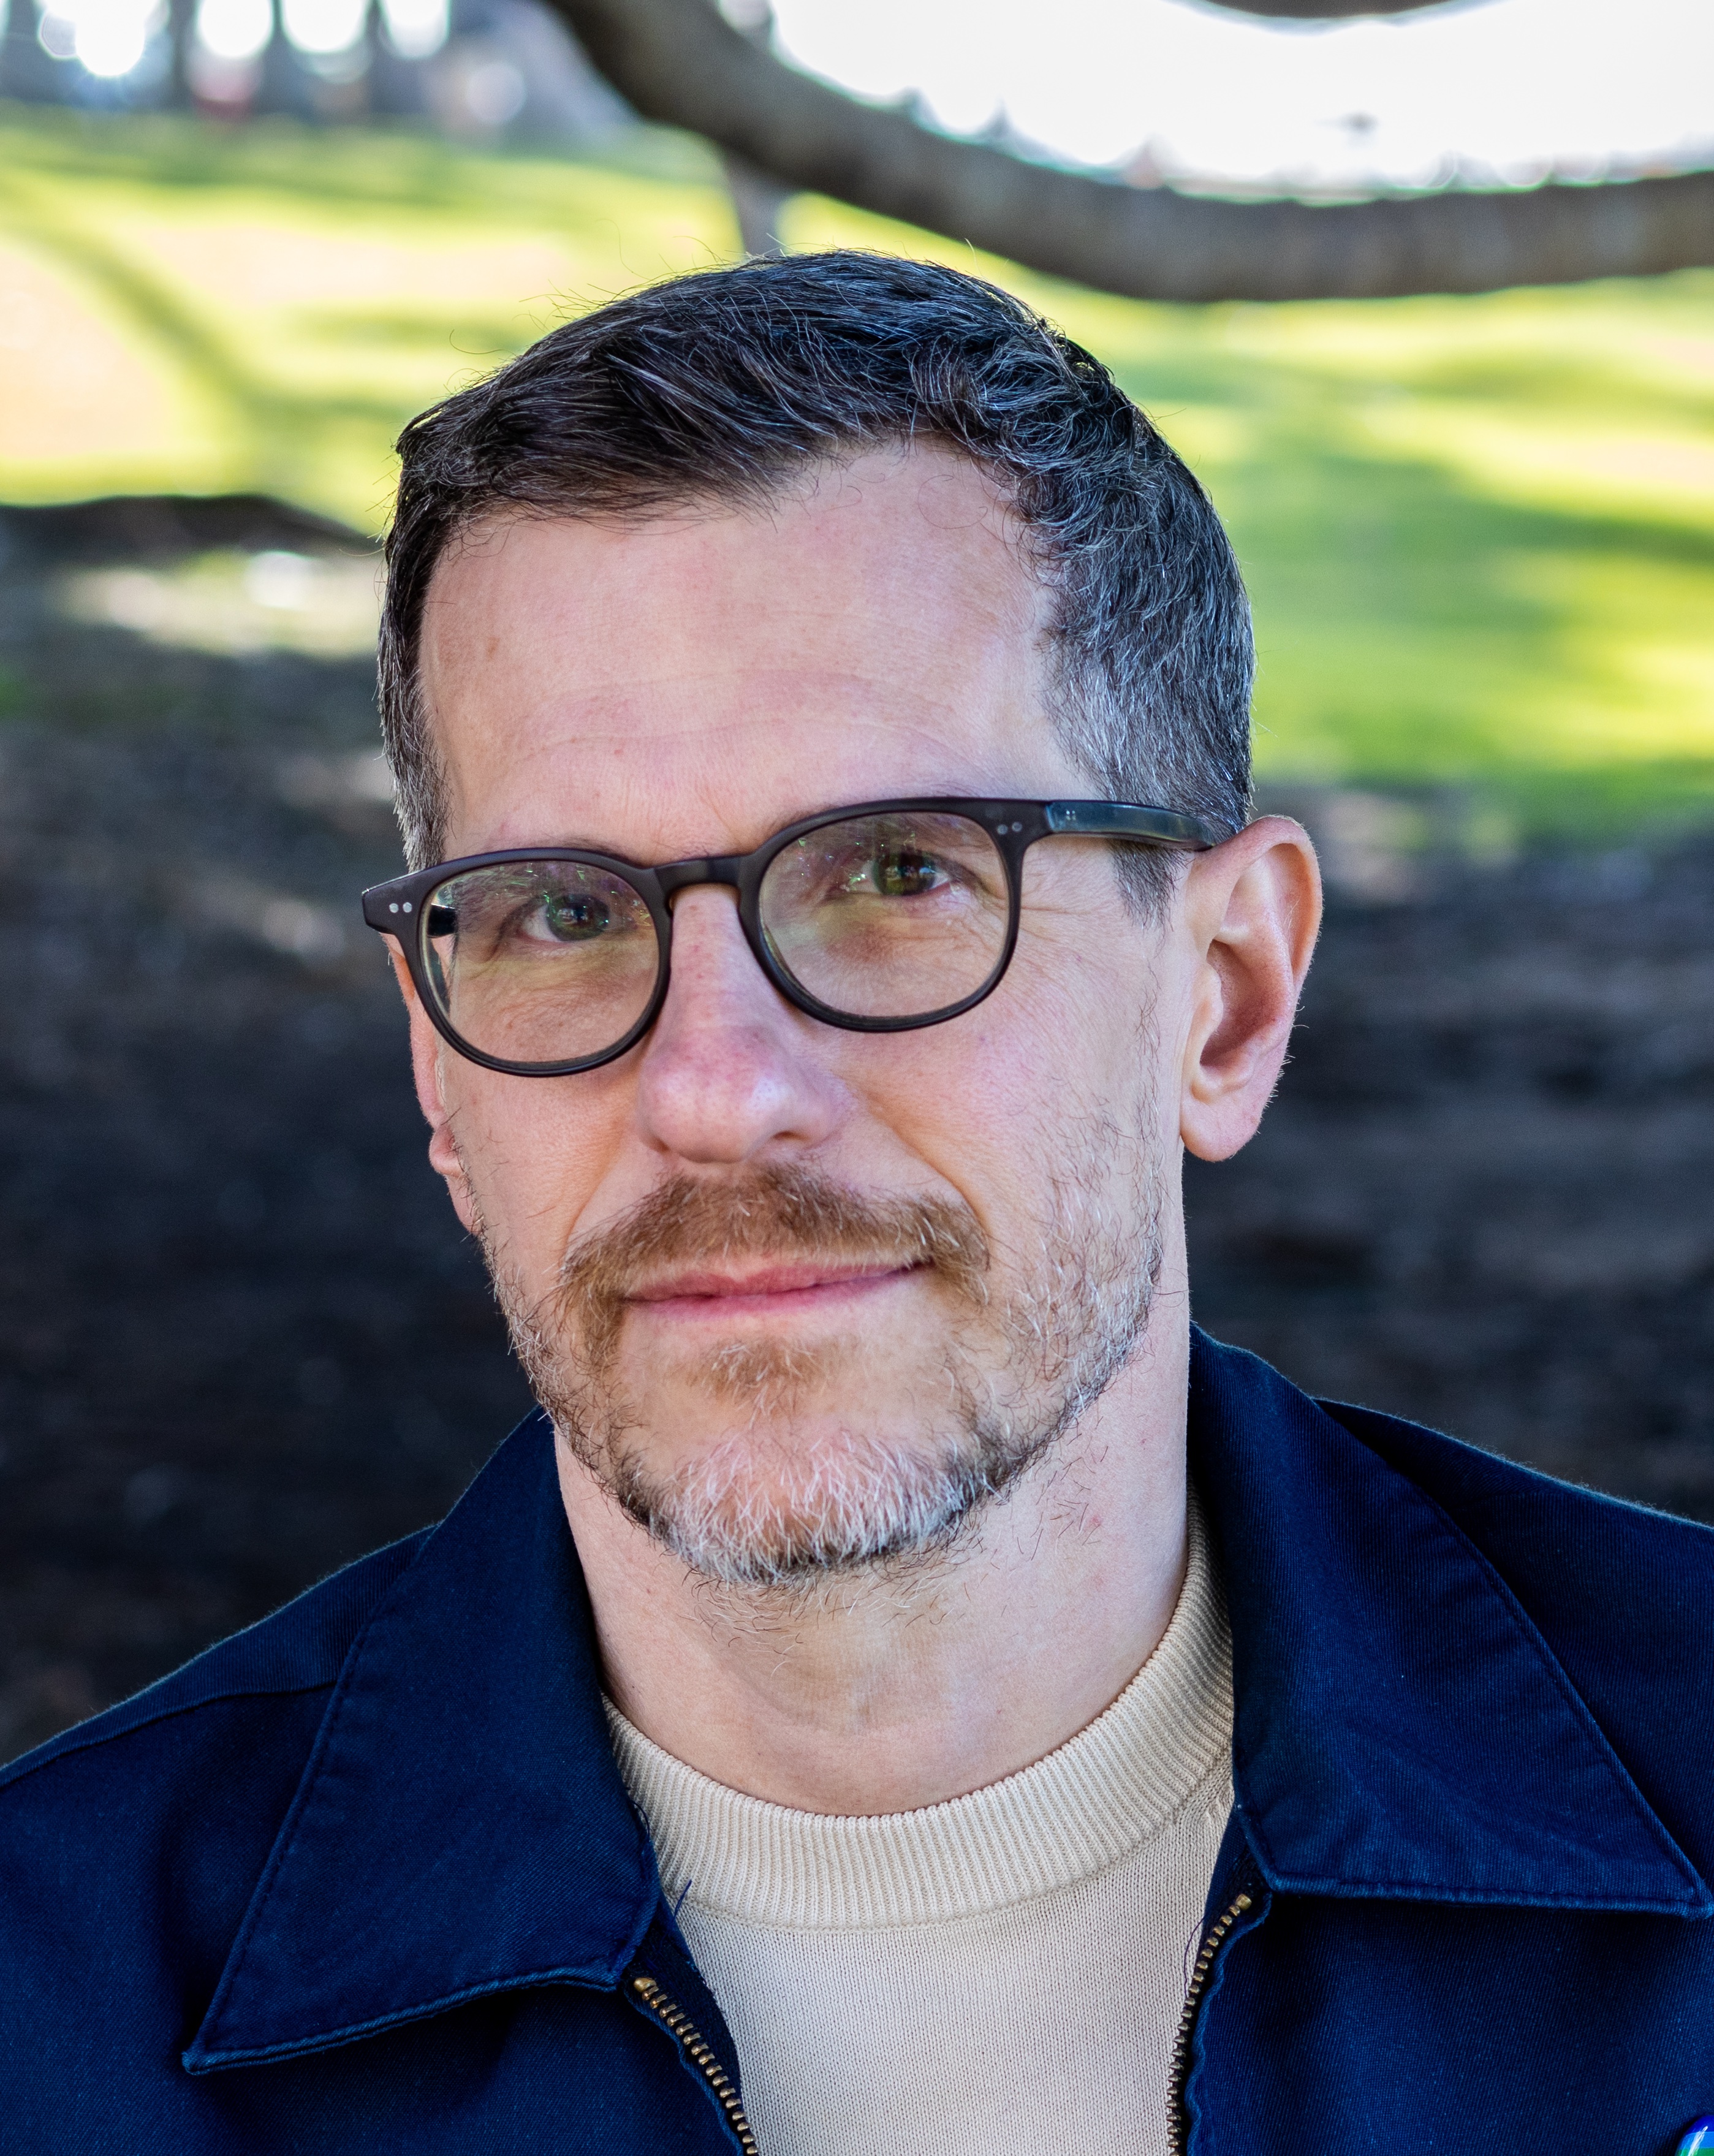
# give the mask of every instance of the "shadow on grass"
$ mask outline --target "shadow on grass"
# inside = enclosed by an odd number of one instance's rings
[[[1173,437],[1174,405],[1224,414],[1246,438],[1243,449],[1199,461],[1239,552],[1257,616],[1259,763],[1270,775],[1362,783],[1470,785],[1503,793],[1527,825],[1547,835],[1596,835],[1602,825],[1705,816],[1714,799],[1714,531],[1675,509],[1529,502],[1434,458],[1388,452],[1361,438],[1360,406],[1370,387],[1300,362],[1262,363],[1219,350],[1212,333],[1203,350],[1189,339],[1121,368],[1122,379]],[[1568,360],[1555,394],[1567,403],[1575,379],[1583,412],[1636,413],[1640,393],[1623,364]],[[1536,409],[1522,360],[1506,371],[1471,365],[1468,377],[1489,398],[1499,380],[1519,409]],[[1705,418],[1707,407],[1692,397],[1657,398],[1649,392],[1647,416]]]
[[[95,231],[50,208],[28,184],[0,173],[0,195],[11,230],[85,279],[144,338],[174,362],[233,427],[276,452],[265,461],[278,469],[288,463],[288,445],[300,439],[302,429],[351,419],[382,429],[396,424],[396,408],[385,398],[293,388],[269,380],[182,292]]]
[[[593,172],[619,185],[722,187],[714,155],[694,139],[654,128],[583,153],[559,143],[527,144],[511,151],[465,151],[409,124],[371,124],[361,130],[321,130],[283,118],[252,122],[236,132],[175,115],[126,116],[118,120],[11,105],[0,99],[0,119],[16,139],[13,154],[44,174],[125,182],[191,192],[238,187],[285,192],[296,199],[352,208],[389,207],[464,213],[511,209],[539,222],[552,216],[573,230],[592,220],[578,194],[579,178]]]

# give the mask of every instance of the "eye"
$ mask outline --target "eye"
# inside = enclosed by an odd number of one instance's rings
[[[551,935],[558,941],[570,942],[589,940],[601,935],[613,925],[610,908],[601,897],[588,893],[555,892],[544,895],[541,905],[541,919]]]
[[[952,880],[942,865],[932,856],[906,845],[879,849],[853,883],[868,880],[879,894],[891,897],[922,896],[946,886]]]

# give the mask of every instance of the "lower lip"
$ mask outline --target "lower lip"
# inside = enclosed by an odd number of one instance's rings
[[[627,1306],[634,1312],[676,1321],[729,1322],[736,1319],[770,1319],[835,1312],[859,1303],[910,1277],[922,1268],[904,1267],[883,1273],[865,1274],[796,1287],[752,1291],[738,1291],[632,1298]]]

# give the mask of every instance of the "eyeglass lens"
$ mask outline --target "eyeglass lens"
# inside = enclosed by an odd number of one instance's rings
[[[858,818],[818,828],[784,849],[770,865],[759,892],[761,920],[770,951],[783,970],[814,1000],[843,1014],[872,1019],[921,1018],[955,1005],[982,988],[1001,961],[1009,917],[1004,860],[983,826],[957,814],[893,814]]]
[[[479,1052],[510,1063],[550,1066],[600,1055],[625,1036],[644,1014],[654,988],[659,960],[655,927],[642,896],[624,880],[604,870],[572,862],[543,860],[491,865],[457,876],[435,890],[425,910],[427,970],[443,1011],[455,1033]]]
[[[840,1015],[871,1019],[924,1019],[962,1002],[988,984],[1003,957],[1010,911],[1006,864],[983,826],[960,815],[893,813],[823,825],[783,849],[770,863],[758,892],[762,929],[774,963],[808,998]],[[659,948],[653,918],[639,894],[619,875],[587,865],[542,860],[491,865],[452,878],[433,892],[425,910],[427,965],[433,989],[454,1032],[478,1052],[511,1064],[547,1066],[598,1056],[623,1040],[644,1015],[658,977]]]

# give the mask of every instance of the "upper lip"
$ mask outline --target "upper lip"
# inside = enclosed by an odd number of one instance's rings
[[[817,1287],[866,1279],[880,1279],[913,1269],[910,1264],[879,1259],[773,1261],[736,1272],[704,1266],[659,1276],[631,1289],[629,1300],[646,1302],[678,1299],[758,1296],[803,1291]]]

